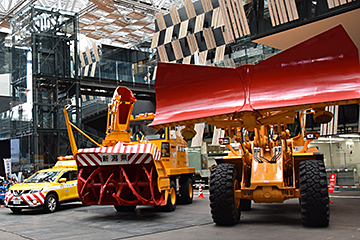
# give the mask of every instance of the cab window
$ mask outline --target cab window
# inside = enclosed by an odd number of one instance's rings
[[[170,157],[170,144],[167,142],[163,142],[161,146],[161,157]]]

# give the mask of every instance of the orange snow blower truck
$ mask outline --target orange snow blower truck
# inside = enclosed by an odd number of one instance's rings
[[[325,106],[360,103],[360,80],[359,51],[341,25],[332,29],[254,65],[243,65],[236,68],[226,68],[164,63],[158,64],[155,86],[157,102],[155,118],[151,125],[158,128],[180,125],[186,125],[182,135],[191,136],[195,134],[192,127],[198,122],[206,122],[224,130],[228,137],[219,140],[232,151],[228,156],[216,159],[217,163],[212,169],[210,179],[210,203],[212,218],[218,225],[232,225],[239,222],[241,211],[251,210],[251,201],[258,203],[281,203],[290,198],[300,198],[303,225],[324,227],[329,225],[329,204],[326,173],[324,164],[323,155],[307,147],[309,143],[318,133],[305,133],[303,114],[312,113],[315,121],[319,123],[328,123],[333,117],[332,113],[325,110]],[[234,140],[240,146],[236,150],[229,144]]]
[[[117,211],[133,211],[137,205],[154,206],[163,211],[173,211],[176,207],[177,200],[182,203],[191,203],[193,196],[192,179],[195,169],[188,166],[187,153],[187,143],[179,136],[170,136],[170,128],[162,128],[162,134],[150,141],[146,138],[135,141],[131,141],[130,123],[132,110],[136,100],[131,91],[125,87],[118,87],[115,91],[112,101],[108,108],[107,130],[105,138],[100,145],[69,121],[66,105],[64,112],[71,148],[78,166],[78,191],[80,200],[86,205],[114,205]],[[78,149],[74,138],[73,127],[99,147]]]

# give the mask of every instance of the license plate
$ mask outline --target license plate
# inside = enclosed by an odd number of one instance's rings
[[[102,164],[105,165],[119,165],[128,164],[128,155],[126,154],[106,154],[102,155]]]
[[[21,204],[22,201],[20,200],[12,200],[13,202],[13,204],[17,205]]]

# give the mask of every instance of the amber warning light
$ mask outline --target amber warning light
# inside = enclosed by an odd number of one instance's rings
[[[222,145],[229,145],[230,143],[230,138],[219,138],[219,144]]]

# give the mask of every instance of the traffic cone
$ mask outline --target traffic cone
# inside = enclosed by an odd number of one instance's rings
[[[205,198],[202,191],[201,183],[199,183],[199,194],[197,198],[197,199],[201,198]]]

